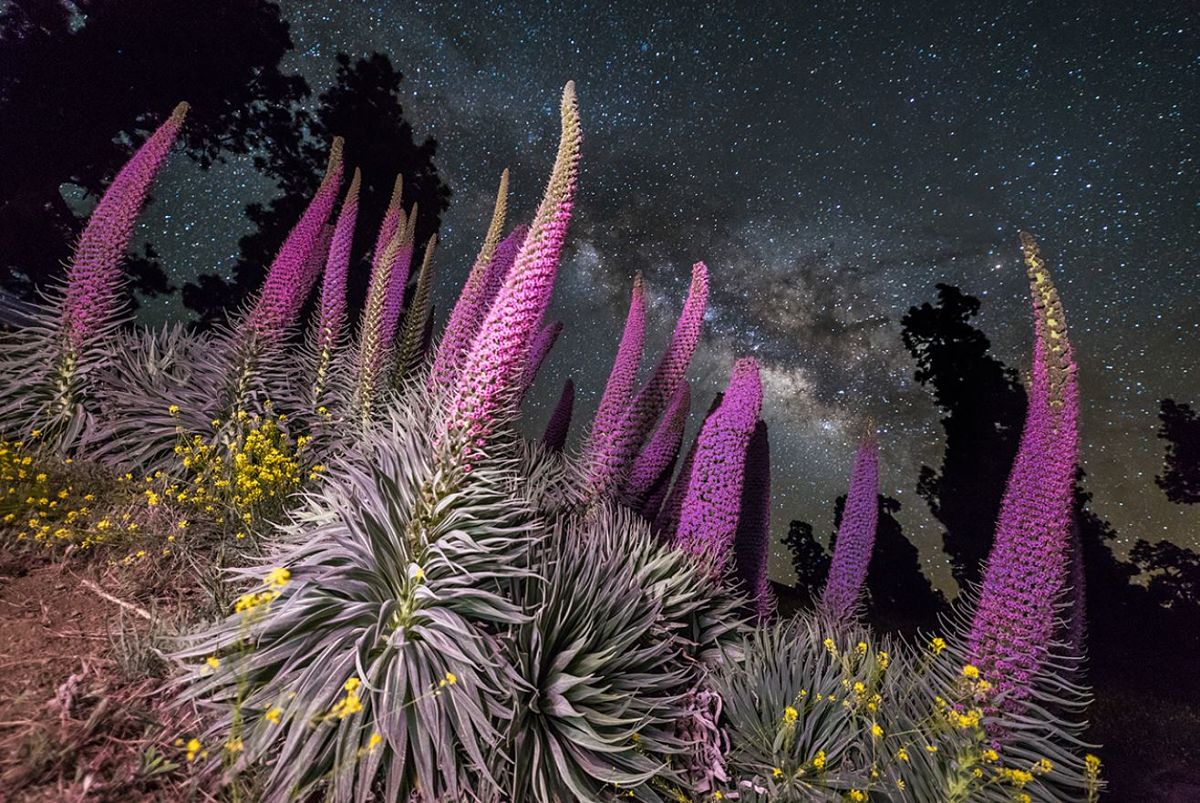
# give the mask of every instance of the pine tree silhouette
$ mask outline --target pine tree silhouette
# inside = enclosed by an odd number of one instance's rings
[[[1156,482],[1172,502],[1184,504],[1200,504],[1200,416],[1188,404],[1177,403],[1171,399],[1166,399],[1161,402],[1159,417],[1161,424],[1158,437],[1166,441],[1166,451],[1163,474],[1156,477]]]
[[[933,392],[935,401],[943,412],[942,422],[946,445],[940,468],[922,467],[917,490],[937,520],[944,524],[943,550],[950,559],[953,578],[961,585],[977,583],[990,547],[1004,489],[1018,444],[1027,399],[1015,372],[989,353],[990,343],[986,336],[969,322],[979,313],[980,301],[951,285],[937,284],[937,306],[927,303],[911,308],[901,321],[903,343],[917,362],[916,380]]]

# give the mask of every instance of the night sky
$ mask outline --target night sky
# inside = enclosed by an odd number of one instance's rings
[[[452,3],[282,2],[297,49],[284,61],[319,93],[332,80],[335,53],[384,52],[405,74],[405,109],[417,132],[439,140],[438,167],[455,194],[442,226],[438,310],[443,319],[480,243],[501,168],[512,167],[516,220],[531,216],[553,157],[561,85],[576,80],[585,134],[580,196],[551,314],[567,323],[528,407],[531,430],[539,429],[566,375],[573,375],[581,395],[575,426],[590,419],[616,348],[633,274],[642,270],[650,292],[651,364],[672,328],[694,260],[708,262],[713,288],[705,340],[693,366],[695,419],[723,384],[735,356],[752,353],[762,361],[773,454],[774,530],[781,537],[791,519],[809,519],[822,535],[832,527],[832,500],[845,489],[854,443],[866,415],[881,428],[882,491],[903,501],[900,518],[938,584],[952,586],[940,547],[940,529],[914,491],[921,462],[938,465],[942,446],[938,415],[899,339],[899,320],[908,307],[934,298],[936,282],[954,283],[984,301],[980,325],[1003,361],[1025,371],[1032,339],[1016,231],[1026,227],[1038,236],[1060,286],[1081,365],[1084,459],[1096,511],[1113,522],[1127,546],[1139,537],[1200,547],[1200,508],[1170,504],[1152,481],[1164,454],[1155,419],[1160,398],[1200,402],[1199,183],[1197,179],[1200,17],[1176,3],[916,3],[728,4],[704,12],[684,3]],[[230,270],[246,223],[243,204],[273,195],[246,158],[206,172],[175,159],[142,223],[177,285],[198,273]],[[784,548],[776,544],[773,571],[779,580],[791,577]],[[185,314],[159,304],[149,314]]]

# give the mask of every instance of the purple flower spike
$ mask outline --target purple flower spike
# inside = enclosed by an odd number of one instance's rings
[[[635,460],[622,489],[621,495],[624,504],[640,512],[654,492],[667,483],[679,453],[690,407],[690,388],[685,379],[678,387],[660,424]]]
[[[1074,356],[1067,338],[1062,305],[1032,236],[1021,232],[1022,247],[1032,294],[1035,333],[1033,369],[1023,434],[1001,505],[994,542],[985,568],[979,600],[968,639],[969,659],[1013,703],[1028,697],[1033,678],[1042,670],[1048,646],[1056,635],[1056,607],[1063,599],[1068,580],[1074,482],[1078,448],[1078,392]]]
[[[706,413],[700,429],[693,440],[675,481],[665,499],[655,499],[656,494],[652,493],[643,508],[643,515],[647,517],[654,516],[654,529],[664,540],[673,541],[679,522],[684,500],[687,493],[700,435],[723,401],[724,395],[718,392]]]
[[[529,230],[528,226],[518,224],[499,245],[485,272],[479,308],[479,315],[473,323],[471,331],[471,343],[472,343],[481,323],[485,319],[511,270]]]
[[[667,348],[650,379],[635,398],[628,420],[622,427],[622,437],[625,441],[623,452],[626,468],[648,435],[684,377],[698,345],[709,293],[709,280],[707,267],[702,261],[693,265],[689,292]]]
[[[878,493],[878,447],[873,431],[868,431],[858,448],[850,480],[849,489],[826,584],[819,607],[834,622],[850,622],[857,616],[862,589],[866,578],[876,534],[879,510]]]
[[[319,248],[326,223],[334,209],[343,172],[342,155],[343,142],[339,136],[332,143],[327,171],[324,179],[298,222],[289,233],[270,267],[262,289],[247,321],[251,331],[269,344],[281,344],[289,329],[295,322],[316,278],[309,265],[313,252]]]
[[[139,148],[118,173],[91,214],[76,245],[69,270],[63,310],[63,329],[70,349],[78,351],[83,349],[106,328],[115,323],[122,306],[120,295],[123,277],[121,267],[139,213],[145,202],[150,185],[162,165],[180,131],[189,108],[186,102],[176,106],[171,115]]]
[[[506,168],[502,174],[494,206],[492,218],[482,246],[447,322],[429,377],[430,388],[450,387],[456,376],[477,329],[478,324],[486,314],[488,308],[485,304],[485,285],[488,273],[499,246],[507,213],[509,173]],[[516,247],[512,251],[515,257]]]
[[[542,440],[545,447],[551,452],[562,452],[566,441],[572,417],[575,398],[575,387],[572,379],[568,378],[565,382],[559,398],[547,423]]]
[[[490,433],[500,412],[512,403],[523,373],[532,341],[548,306],[573,205],[580,158],[581,133],[574,84],[569,82],[564,89],[561,107],[561,139],[553,170],[539,209],[512,267],[476,336],[465,360],[457,390],[450,402],[447,425],[457,448],[464,447],[473,452]]]
[[[641,273],[635,276],[628,313],[621,340],[584,449],[583,464],[588,467],[588,484],[596,496],[609,496],[618,486],[624,461],[619,440],[622,420],[627,416],[643,352],[646,323],[646,308]]]
[[[519,397],[523,397],[535,380],[540,369],[564,328],[563,323],[557,321],[543,327],[538,333],[531,346],[529,355],[519,388]]]
[[[743,473],[748,445],[761,412],[762,388],[757,361],[752,358],[741,358],[736,362],[721,405],[701,429],[674,542],[677,546],[689,552],[714,576],[722,576],[726,571],[737,526],[743,483]]]
[[[745,462],[743,487],[739,518],[734,543],[734,560],[735,574],[752,602],[759,621],[769,618],[775,610],[775,602],[768,578],[770,536],[770,462],[768,432],[765,422],[759,421],[749,442]]]
[[[382,343],[389,346],[396,337],[404,305],[405,293],[410,274],[415,247],[414,239],[418,211],[418,205],[414,204],[402,227],[398,227],[393,239],[398,238],[398,245],[385,271],[380,275],[386,275],[384,301],[379,334]],[[387,255],[390,251],[385,247],[382,255]]]
[[[372,257],[373,264],[379,259],[387,245],[394,237],[397,231],[404,221],[404,213],[402,207],[403,185],[403,175],[396,175],[391,196],[378,230]]]
[[[326,260],[316,327],[316,347],[322,355],[331,354],[338,341],[344,324],[346,300],[346,284],[355,224],[358,210],[361,175],[356,168],[335,225]]]

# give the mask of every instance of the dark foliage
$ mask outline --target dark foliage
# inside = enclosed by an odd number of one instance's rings
[[[783,543],[789,550],[796,580],[793,590],[799,604],[806,607],[812,606],[819,599],[827,577],[831,560],[831,556],[816,539],[812,525],[807,522],[795,520],[790,523],[788,534],[783,538]]]
[[[147,0],[51,2],[47,0],[16,0],[0,5],[0,204],[0,285],[28,300],[60,276],[90,206],[133,151],[182,99],[192,104],[181,142],[188,156],[204,168],[228,154],[245,154],[266,145],[268,135],[291,122],[290,105],[309,92],[304,79],[279,72],[279,61],[293,46],[277,5],[263,0]],[[131,257],[126,269],[136,290],[152,296],[172,290],[152,248]]]
[[[1163,474],[1156,477],[1156,481],[1173,503],[1200,504],[1200,416],[1188,404],[1178,403],[1170,399],[1161,401],[1159,437],[1167,442]]]
[[[404,176],[404,208],[410,212],[415,203],[420,207],[416,232],[417,254],[440,225],[440,216],[449,206],[450,189],[441,181],[433,162],[438,143],[430,137],[418,143],[400,102],[400,87],[403,77],[386,56],[377,53],[353,61],[345,54],[337,55],[338,69],[334,85],[320,96],[315,114],[297,108],[264,131],[275,143],[256,160],[257,167],[280,186],[281,194],[266,205],[251,204],[246,213],[257,229],[239,242],[241,253],[230,281],[207,273],[183,288],[183,304],[197,313],[202,329],[222,320],[227,312],[243,305],[250,294],[259,286],[277,250],[322,178],[328,155],[328,145],[334,136],[345,137],[344,157],[348,170],[362,170],[360,204],[348,283],[348,309],[355,311],[362,307],[368,273],[368,261],[378,225],[389,200],[397,174]]]
[[[944,527],[943,548],[950,560],[953,577],[960,585],[978,582],[990,546],[1004,488],[1019,441],[1026,400],[1016,372],[989,354],[989,339],[969,322],[979,313],[980,301],[953,286],[938,284],[937,306],[927,303],[911,308],[901,321],[903,342],[916,361],[915,379],[931,391],[944,416],[941,420],[947,442],[940,469],[922,466],[917,490]]]

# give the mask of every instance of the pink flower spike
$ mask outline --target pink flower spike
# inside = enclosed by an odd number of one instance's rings
[[[664,492],[665,500],[661,498],[656,499],[656,494],[652,493],[642,510],[644,516],[654,518],[654,530],[661,538],[672,542],[678,526],[683,505],[687,492],[700,436],[709,421],[720,407],[724,398],[724,393],[718,393],[714,398],[701,424],[701,428],[694,437],[673,485],[671,485],[669,495]]]
[[[641,510],[655,490],[669,481],[670,473],[676,462],[682,441],[690,407],[690,389],[686,379],[678,387],[659,425],[644,448],[638,453],[621,491],[622,502],[635,510]]]
[[[563,322],[556,321],[543,327],[538,333],[531,346],[525,370],[522,376],[518,397],[523,397],[535,380],[540,369],[564,328]]]
[[[559,398],[547,422],[542,441],[544,446],[551,452],[562,452],[565,445],[572,417],[575,398],[575,387],[572,379],[568,378],[565,382]]]
[[[584,449],[583,463],[587,468],[589,486],[597,497],[608,496],[615,492],[621,479],[620,475],[624,462],[623,445],[620,441],[621,425],[628,413],[643,352],[646,326],[646,308],[641,273],[635,277],[628,311],[620,343]]]
[[[1024,429],[1002,501],[993,546],[986,563],[979,599],[968,638],[969,659],[1005,696],[1006,704],[1016,704],[1030,696],[1032,680],[1044,669],[1048,647],[1056,636],[1058,605],[1064,601],[1069,576],[1075,477],[1078,455],[1078,391],[1073,350],[1067,338],[1063,307],[1033,237],[1022,231],[1021,239],[1034,310],[1034,360]]]
[[[411,269],[415,248],[414,236],[419,206],[415,203],[405,221],[405,227],[395,233],[394,238],[399,237],[398,246],[386,270],[387,279],[379,335],[382,343],[389,346],[395,340],[404,307],[405,295]],[[385,257],[389,252],[386,246],[382,253]]]
[[[316,328],[316,344],[319,351],[332,350],[340,337],[344,323],[346,302],[346,284],[358,208],[361,176],[356,168],[335,225],[327,256],[320,297]]]
[[[553,170],[539,209],[514,263],[474,340],[463,366],[456,392],[448,407],[450,414],[445,426],[460,447],[467,432],[486,439],[503,410],[512,404],[520,382],[531,343],[549,304],[568,225],[571,216],[579,167],[581,135],[574,83],[568,83],[564,89],[561,108],[561,139]]]
[[[635,451],[645,439],[683,379],[698,345],[709,294],[709,278],[707,266],[701,261],[692,266],[692,276],[688,294],[667,348],[651,377],[634,399],[628,436],[633,447],[628,450],[626,460],[631,460]]]
[[[479,313],[471,331],[471,342],[491,308],[515,262],[517,256],[529,230],[528,226],[518,224],[499,245],[487,268],[483,281],[480,302],[478,307]]]
[[[171,115],[138,149],[117,174],[90,215],[76,245],[68,272],[62,315],[62,325],[69,347],[77,351],[84,349],[107,328],[115,324],[123,306],[120,296],[123,283],[121,268],[137,217],[146,200],[151,183],[164,163],[171,147],[180,131],[189,108],[188,103],[179,103]]]
[[[487,276],[499,245],[507,213],[509,173],[506,168],[502,173],[490,224],[479,253],[451,313],[440,342],[428,380],[431,388],[449,387],[455,378],[480,322],[486,314],[485,297]]]
[[[738,522],[738,514],[741,500],[746,452],[761,411],[762,388],[757,361],[752,358],[741,358],[736,362],[721,405],[701,429],[678,527],[674,539],[676,545],[694,556],[704,568],[717,577],[723,576],[727,569]]]
[[[873,431],[868,431],[858,449],[851,475],[849,489],[826,584],[819,607],[832,621],[848,623],[858,617],[859,604],[873,549],[878,521],[878,447]]]
[[[335,206],[343,170],[342,157],[343,142],[340,137],[333,140],[326,175],[300,219],[289,233],[271,265],[258,298],[247,319],[250,331],[268,343],[277,345],[283,342],[288,330],[293,326],[316,278],[309,267],[312,252],[319,247],[325,226]]]

